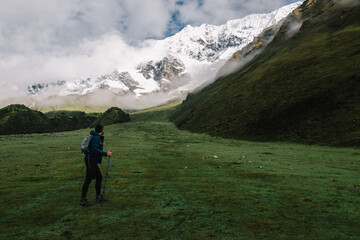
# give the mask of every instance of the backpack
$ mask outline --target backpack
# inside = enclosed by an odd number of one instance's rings
[[[92,138],[91,134],[90,136],[85,137],[81,144],[81,152],[84,154],[89,154],[90,150],[90,143]]]

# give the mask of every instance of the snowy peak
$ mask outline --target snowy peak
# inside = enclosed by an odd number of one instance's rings
[[[155,62],[151,61],[145,64],[138,66],[138,68],[139,72],[143,74],[143,75],[146,79],[150,79],[151,78],[158,81],[165,78],[166,79],[171,79],[177,77],[179,77],[185,70],[185,65],[179,60],[169,55],[170,56],[164,57],[161,61]]]
[[[65,81],[57,81],[59,82],[51,83],[42,83],[34,84],[30,86],[28,86],[27,91],[32,95],[36,95],[47,91],[50,87],[61,86],[65,84]]]
[[[109,89],[118,94],[134,93],[139,96],[142,94],[153,92],[165,92],[171,90],[189,83],[191,77],[186,71],[185,65],[179,60],[170,55],[169,55],[158,61],[150,61],[145,63],[139,64],[135,70],[122,72],[116,69],[111,74],[103,75],[97,78],[78,79],[67,83],[63,82],[62,84],[65,84],[65,88],[59,93],[62,95],[78,94],[83,95],[96,91],[98,89]],[[28,91],[31,95],[35,90],[39,91],[48,87],[48,84],[39,84],[31,86]]]
[[[182,61],[170,55],[164,57],[161,61],[155,62],[151,61],[145,64],[139,65],[138,70],[144,77],[146,79],[152,79],[156,81],[159,85],[160,91],[166,92],[170,90],[176,89],[176,88],[184,85],[190,82],[191,77],[186,71],[186,67]]]
[[[114,70],[114,72],[108,75],[104,75],[99,78],[98,81],[103,83],[102,84],[101,88],[105,88],[122,89],[128,91],[132,91],[138,88],[139,84],[138,82],[134,80],[129,72],[119,72],[118,70]]]
[[[213,62],[220,59],[227,59],[235,52],[248,44],[266,28],[271,26],[277,23],[301,4],[301,2],[296,2],[276,10],[268,14],[252,14],[240,19],[228,21],[226,24],[219,26],[204,24],[198,27],[193,27],[189,25],[181,31],[173,36],[163,40],[163,44],[174,54],[181,55],[199,61],[206,61]]]

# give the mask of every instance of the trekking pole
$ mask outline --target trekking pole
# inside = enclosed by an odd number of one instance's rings
[[[105,191],[106,185],[108,174],[109,165],[110,161],[110,155],[108,158],[108,162],[106,174],[104,186],[102,198],[101,205],[102,206],[104,201]]]

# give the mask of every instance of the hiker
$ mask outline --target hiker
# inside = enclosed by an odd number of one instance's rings
[[[85,181],[82,188],[82,195],[80,203],[81,206],[89,206],[89,204],[86,197],[89,185],[91,183],[92,179],[96,179],[95,187],[96,193],[96,202],[99,203],[101,202],[101,189],[102,175],[100,169],[100,165],[102,161],[102,156],[112,156],[112,151],[105,152],[103,151],[104,137],[104,128],[102,125],[98,125],[95,127],[95,131],[91,131],[90,133],[92,136],[90,143],[90,150],[88,154],[86,154],[84,159],[86,167],[86,176]]]

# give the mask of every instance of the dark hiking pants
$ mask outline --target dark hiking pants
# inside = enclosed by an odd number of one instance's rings
[[[101,188],[102,176],[99,166],[95,163],[89,160],[87,156],[85,156],[84,160],[86,167],[86,174],[85,181],[82,188],[82,198],[86,198],[87,192],[88,192],[88,188],[92,180],[92,179],[96,179],[95,185],[96,195],[97,196],[99,196],[101,192]]]

